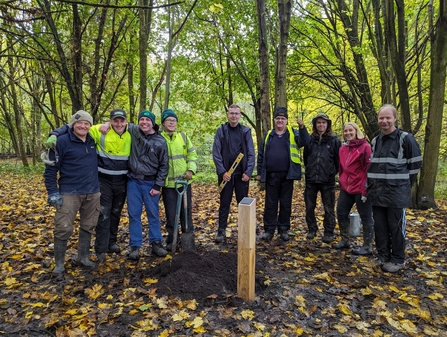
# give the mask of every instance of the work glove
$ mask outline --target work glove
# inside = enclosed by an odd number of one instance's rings
[[[51,135],[45,142],[44,144],[46,148],[52,148],[56,146],[57,141],[57,137],[55,135]]]
[[[58,210],[62,207],[63,203],[63,199],[59,192],[55,192],[57,193],[50,194],[48,197],[48,203],[49,205],[54,207]]]
[[[364,204],[367,200],[367,197],[366,196],[362,196],[361,199],[361,200]]]

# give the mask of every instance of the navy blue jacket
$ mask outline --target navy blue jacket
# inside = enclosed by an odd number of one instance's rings
[[[53,166],[47,164],[44,174],[45,184],[47,191],[49,195],[58,192],[62,194],[90,194],[100,192],[98,177],[98,165],[96,147],[95,143],[90,134],[87,135],[86,142],[84,142],[74,135],[71,127],[67,133],[58,137],[56,146],[57,158],[57,163]],[[50,150],[50,159],[55,160],[55,153]]]

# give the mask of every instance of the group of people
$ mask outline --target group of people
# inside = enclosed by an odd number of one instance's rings
[[[117,243],[117,236],[121,213],[127,196],[129,220],[130,250],[128,258],[132,260],[138,260],[143,241],[142,210],[144,206],[149,224],[149,241],[152,253],[162,257],[167,255],[167,250],[163,247],[159,211],[159,198],[162,193],[167,219],[168,244],[172,242],[176,211],[172,204],[176,198],[179,190],[175,183],[178,179],[189,183],[183,187],[189,201],[186,210],[181,208],[181,223],[184,231],[193,231],[191,208],[191,179],[197,168],[197,155],[190,139],[186,134],[177,130],[178,115],[171,109],[163,111],[161,120],[165,130],[160,131],[154,114],[146,109],[138,115],[138,125],[127,122],[126,112],[120,109],[111,111],[109,123],[94,125],[92,116],[82,109],[72,116],[70,123],[53,131],[46,142],[46,146],[51,149],[45,159],[46,167],[44,175],[49,204],[56,208],[54,223],[54,248],[55,266],[52,273],[55,278],[62,278],[65,270],[64,266],[67,243],[73,232],[75,217],[80,212],[78,250],[78,263],[87,267],[96,266],[89,258],[91,237],[95,229],[95,252],[99,262],[106,261],[106,253],[120,253],[121,249]],[[190,219],[189,226],[185,227],[185,218]]]
[[[63,277],[67,243],[73,232],[76,215],[80,214],[78,249],[78,263],[87,267],[96,266],[89,258],[91,236],[95,230],[95,252],[99,262],[105,262],[107,253],[120,253],[117,236],[121,213],[127,196],[129,220],[130,250],[128,259],[139,260],[143,240],[142,211],[144,206],[149,224],[149,241],[152,253],[161,257],[166,256],[174,237],[175,221],[179,215],[182,232],[193,232],[191,180],[197,169],[197,153],[189,137],[177,129],[178,115],[171,109],[163,110],[161,119],[163,131],[159,130],[155,115],[146,109],[138,115],[138,125],[127,122],[126,111],[119,109],[111,111],[109,123],[94,125],[92,115],[82,110],[76,112],[68,124],[51,132],[46,144],[49,149],[44,176],[50,205],[55,207],[54,248],[55,266],[52,273],[57,278]],[[343,145],[332,131],[332,122],[326,114],[320,113],[312,119],[312,134],[308,133],[303,121],[298,117],[296,129],[288,124],[288,113],[285,107],[277,108],[274,114],[274,127],[260,141],[257,160],[257,179],[265,188],[264,229],[263,240],[272,240],[276,230],[283,241],[291,240],[289,236],[294,180],[301,180],[301,162],[299,148],[304,148],[303,161],[305,168],[305,217],[308,228],[307,239],[312,240],[317,236],[318,228],[315,211],[319,191],[324,208],[322,242],[331,243],[335,238],[335,177],[339,175],[340,192],[337,204],[337,217],[341,240],[332,247],[336,249],[349,248],[349,215],[355,203],[363,224],[363,246],[353,250],[353,254],[364,255],[371,254],[374,235],[380,265],[384,271],[395,272],[403,268],[405,259],[405,208],[410,206],[411,188],[415,181],[422,162],[419,146],[412,135],[395,127],[397,112],[393,105],[385,105],[378,111],[378,123],[382,131],[369,145],[357,124],[351,121],[343,126]],[[215,243],[225,242],[230,206],[234,191],[238,203],[247,196],[256,161],[251,129],[239,123],[242,114],[240,106],[233,104],[228,107],[227,121],[217,129],[213,146],[213,156],[219,183],[226,182],[221,190],[217,231]],[[166,215],[167,247],[163,247],[159,211],[159,196],[162,195]],[[178,180],[186,181],[185,190],[187,208],[177,215],[176,205],[179,197]],[[233,172],[228,172],[240,154],[244,155]]]
[[[272,240],[276,230],[283,241],[290,240],[289,234],[294,180],[301,180],[301,160],[297,149],[304,147],[303,159],[305,170],[305,217],[308,228],[307,239],[312,240],[317,236],[318,228],[315,212],[319,191],[324,209],[323,231],[322,242],[331,243],[335,238],[336,219],[335,214],[336,197],[335,192],[337,173],[340,189],[336,210],[341,240],[331,246],[336,249],[350,248],[350,213],[355,203],[363,225],[363,245],[352,250],[355,255],[371,255],[374,236],[378,255],[377,263],[386,272],[396,272],[404,268],[406,227],[405,208],[411,206],[411,187],[415,182],[422,163],[422,158],[419,146],[412,135],[396,127],[397,111],[394,106],[385,103],[378,112],[378,122],[381,132],[369,144],[356,122],[348,122],[343,127],[343,145],[332,130],[332,122],[326,114],[320,112],[312,120],[312,132],[310,136],[301,119],[297,119],[298,128],[289,127],[287,108],[281,107],[274,112],[274,128],[263,137],[258,148],[257,169],[257,179],[265,188],[264,227],[263,240]],[[248,193],[249,181],[253,173],[255,164],[254,147],[249,127],[238,124],[241,114],[240,106],[232,105],[227,112],[228,122],[222,125],[217,131],[213,147],[213,157],[219,181],[227,182],[220,195],[219,220],[215,243],[226,241],[226,229],[229,210],[234,190],[238,204]],[[244,159],[231,176],[228,172],[240,152]]]

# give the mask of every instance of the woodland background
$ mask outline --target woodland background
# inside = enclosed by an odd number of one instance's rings
[[[0,200],[0,333],[9,336],[267,336],[447,336],[446,247],[447,197],[447,122],[444,116],[447,54],[447,1],[415,0],[376,1],[312,0],[308,1],[266,0],[247,1],[171,0],[106,1],[46,0],[0,0],[0,153],[11,160],[1,161]],[[374,267],[373,257],[356,257],[346,250],[336,252],[319,240],[305,240],[306,226],[303,217],[302,186],[297,182],[293,202],[291,241],[284,243],[277,239],[257,244],[256,300],[248,304],[235,297],[236,205],[232,206],[227,245],[214,245],[218,195],[210,150],[216,128],[226,120],[225,110],[233,102],[243,108],[242,122],[252,128],[256,145],[272,124],[272,111],[279,106],[288,106],[292,127],[299,116],[310,129],[312,116],[325,111],[332,119],[335,132],[340,136],[343,123],[352,120],[360,124],[370,140],[378,131],[375,113],[384,102],[398,106],[400,127],[414,133],[424,153],[424,163],[414,195],[414,209],[408,209],[407,261],[405,270],[393,276]],[[70,244],[66,280],[57,284],[49,276],[53,266],[52,234],[54,209],[47,205],[39,156],[49,131],[67,122],[77,109],[89,110],[96,122],[104,122],[113,108],[123,108],[134,123],[139,110],[150,109],[158,116],[168,106],[180,114],[179,128],[187,132],[198,150],[200,162],[194,185],[194,220],[198,255],[185,257],[183,253],[156,259],[147,251],[137,265],[126,260],[127,217],[123,214],[119,235],[124,254],[112,256],[91,272],[76,265],[76,232]],[[250,193],[257,201],[258,232],[262,230],[263,194],[253,181]]]
[[[319,112],[326,112],[333,119],[335,132],[340,135],[343,123],[352,120],[361,124],[369,139],[379,132],[375,113],[383,103],[395,104],[399,110],[399,127],[414,133],[424,152],[424,164],[414,194],[414,207],[436,208],[435,190],[438,167],[445,173],[446,148],[445,91],[447,55],[447,4],[445,0],[379,1],[313,0],[309,1],[273,0],[239,1],[211,1],[207,0],[161,1],[149,0],[127,1],[26,0],[22,1],[0,1],[0,126],[0,154],[17,155],[25,166],[38,162],[42,142],[50,130],[65,123],[76,110],[83,109],[92,113],[96,122],[103,122],[114,107],[128,111],[132,122],[140,110],[149,109],[158,114],[168,106],[180,114],[179,127],[190,134],[201,156],[201,172],[213,172],[210,150],[215,129],[225,120],[225,110],[230,103],[239,103],[243,109],[243,122],[252,128],[256,144],[271,126],[272,111],[279,106],[287,106],[290,113],[290,124],[295,125],[295,117],[303,118],[309,128],[311,119]]]

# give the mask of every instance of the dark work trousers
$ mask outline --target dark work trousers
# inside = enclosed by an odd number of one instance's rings
[[[117,240],[118,227],[120,222],[121,213],[126,199],[127,185],[127,175],[118,175],[116,176],[99,173],[100,193],[101,191],[100,204],[100,213],[96,227],[95,252],[98,254],[107,252],[109,246],[115,244]]]
[[[287,232],[290,228],[291,207],[294,183],[294,180],[290,180],[286,179],[287,175],[287,171],[282,171],[278,172],[267,172],[265,187],[265,197],[264,220],[264,228],[265,232],[274,234],[277,227],[279,233]],[[278,212],[278,203],[279,205],[279,215]]]
[[[406,212],[405,208],[396,208],[373,206],[373,212],[375,236],[376,247],[378,252],[378,258],[382,261],[388,261],[400,264],[404,263],[405,259],[405,247],[406,225]]]
[[[335,205],[335,183],[306,183],[304,195],[306,211],[306,222],[310,231],[318,231],[318,227],[315,215],[315,211],[318,192],[320,192],[322,201],[324,208],[324,219],[323,223],[324,229],[324,234],[333,235],[336,223],[335,220],[335,213],[334,209]]]
[[[232,175],[230,181],[228,181],[223,189],[220,194],[219,219],[218,230],[224,230],[227,228],[229,211],[233,195],[233,189],[235,192],[238,205],[243,198],[248,196],[249,185],[249,181],[246,182],[242,181],[242,174],[237,175]],[[219,176],[218,182],[219,186],[222,181],[222,176]]]
[[[354,204],[356,204],[356,207],[361,219],[362,224],[367,225],[373,225],[372,211],[372,207],[371,203],[368,199],[364,202],[361,201],[362,194],[349,194],[340,188],[340,192],[337,203],[337,215],[339,227],[341,223],[350,223],[349,215]]]
[[[166,217],[166,228],[168,235],[166,242],[168,243],[172,243],[173,237],[178,198],[180,197],[178,192],[177,192],[176,188],[170,188],[162,187],[162,196]],[[180,219],[181,229],[182,233],[193,232],[194,228],[192,218],[192,191],[191,184],[188,184],[187,191],[186,189],[187,202],[188,230],[186,230],[185,225],[185,221],[184,204],[183,199],[184,195],[181,196],[182,199],[180,205]],[[184,189],[182,187],[178,189],[180,192]]]

